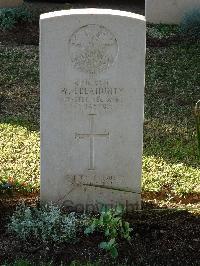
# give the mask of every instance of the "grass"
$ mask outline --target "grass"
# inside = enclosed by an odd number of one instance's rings
[[[173,25],[157,24],[158,25],[148,23],[147,26],[147,36],[152,37],[150,38],[155,38],[159,39],[166,38],[178,35],[180,34],[180,30],[179,26],[175,25]]]
[[[156,192],[161,193],[166,192],[169,197],[184,196],[200,193],[200,173],[194,115],[193,108],[198,99],[200,90],[200,66],[198,57],[199,49],[199,44],[191,44],[187,46],[181,44],[162,48],[147,48],[146,73],[145,112],[144,135],[143,176],[143,192]],[[0,79],[0,173],[1,192],[8,188],[14,188],[19,191],[30,191],[39,189],[39,71],[38,48],[33,46],[6,47],[0,45],[0,59],[2,63]]]
[[[14,189],[19,191],[24,190],[22,191],[31,192],[39,189],[39,185],[39,181],[38,183],[39,175],[39,133],[35,131],[31,131],[24,126],[13,123],[18,121],[12,119],[12,123],[1,122],[0,127],[0,137],[2,141],[1,143],[0,156],[0,162],[2,166],[0,170],[1,182],[1,186],[2,190],[10,190]]]
[[[194,110],[195,116],[196,127],[197,133],[198,149],[199,151],[199,159],[200,157],[200,100],[198,100],[195,106],[195,112]]]
[[[16,260],[15,262],[11,264],[9,263],[5,263],[2,265],[0,266],[52,266],[54,265],[53,262],[48,262],[46,263],[42,262],[38,264],[37,262],[37,264],[30,262],[27,260],[19,259],[21,260]],[[74,261],[69,264],[61,263],[56,265],[63,266],[99,266],[101,265],[100,262],[87,262],[83,264],[83,263],[78,261]]]
[[[182,45],[172,46],[165,48],[152,48],[147,50],[146,79],[145,110],[144,141],[143,178],[143,190],[160,192],[163,189],[167,189],[169,193],[177,195],[186,195],[192,193],[200,193],[200,173],[194,116],[193,109],[199,96],[200,88],[200,66],[197,56],[199,49],[198,43],[188,46]]]

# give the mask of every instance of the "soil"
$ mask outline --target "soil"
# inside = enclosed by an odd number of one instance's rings
[[[7,197],[5,196],[0,198],[0,265],[4,262],[12,262],[17,259],[21,258],[29,260],[37,265],[39,262],[53,261],[54,265],[60,265],[61,261],[69,263],[75,260],[83,263],[87,261],[100,261],[100,265],[116,265],[121,262],[127,265],[190,265],[199,266],[200,258],[200,216],[183,209],[164,209],[152,203],[150,204],[146,201],[143,205],[143,210],[128,214],[124,217],[130,224],[133,229],[130,243],[120,240],[118,245],[119,257],[114,262],[109,254],[99,249],[98,245],[103,239],[102,234],[95,234],[88,237],[81,235],[79,237],[79,242],[75,244],[66,244],[54,246],[40,246],[33,242],[24,243],[15,236],[7,232],[7,225],[10,217],[17,205],[24,201],[27,205],[34,206],[38,205],[38,199],[37,195],[33,195],[25,196],[19,196]]]

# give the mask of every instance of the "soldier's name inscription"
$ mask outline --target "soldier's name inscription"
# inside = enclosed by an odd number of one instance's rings
[[[81,106],[83,109],[92,111],[99,110],[109,111],[113,110],[113,107],[117,106],[123,102],[123,98],[124,88],[117,87],[113,87],[110,85],[108,80],[75,80],[71,88],[61,88],[61,93],[65,103],[70,104]]]

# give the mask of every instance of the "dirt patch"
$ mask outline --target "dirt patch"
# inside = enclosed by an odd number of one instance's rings
[[[127,265],[133,264],[137,265],[199,265],[200,257],[199,248],[200,250],[200,216],[191,213],[185,210],[162,209],[155,205],[146,203],[142,211],[137,211],[125,217],[133,229],[130,244],[121,240],[118,247],[119,253],[119,257],[113,264],[124,263]],[[98,245],[103,239],[101,234],[95,234],[89,237],[82,235],[79,236],[79,242],[75,244],[65,244],[54,246],[37,246],[37,243],[30,243],[26,245],[14,236],[8,233],[6,227],[10,216],[18,203],[25,201],[28,205],[35,206],[39,203],[37,195],[27,197],[17,196],[11,198],[5,197],[0,199],[0,263],[6,262],[12,262],[16,259],[20,258],[27,259],[37,264],[40,261],[53,261],[55,265],[59,265],[61,261],[68,263],[78,259],[80,262],[91,261],[101,261],[102,265],[109,265],[113,262],[109,255],[98,248]]]

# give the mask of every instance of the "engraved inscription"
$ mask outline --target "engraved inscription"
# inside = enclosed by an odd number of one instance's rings
[[[94,128],[94,120],[95,114],[89,114],[90,132],[88,133],[75,133],[75,138],[79,138],[80,139],[85,138],[89,138],[90,145],[89,156],[89,169],[87,170],[95,170],[95,150],[94,143],[95,137],[100,137],[107,138],[109,137],[109,133],[95,133]]]
[[[82,72],[89,74],[95,74],[100,73],[108,69],[114,62],[117,56],[118,52],[118,46],[117,41],[113,33],[102,25],[93,24],[89,24],[82,27],[73,33],[69,40],[69,52],[72,64],[74,68]]]
[[[89,80],[76,80],[71,88],[62,88],[61,91],[63,96],[64,102],[71,105],[75,105],[81,107],[81,109],[90,112],[94,112],[103,110],[104,111],[111,111],[115,105],[117,106],[123,103],[124,88],[114,87],[110,85],[108,80]]]

